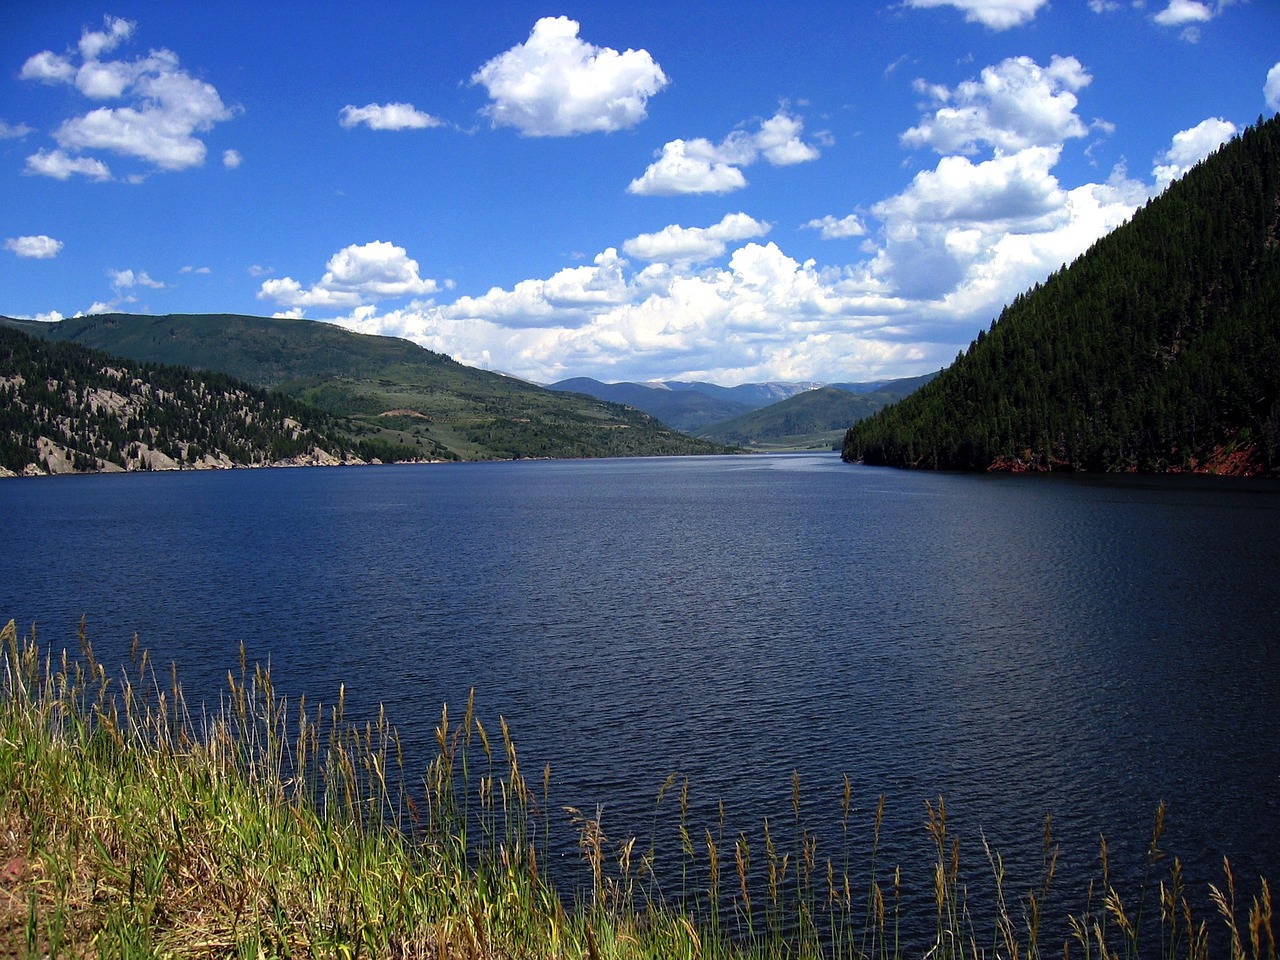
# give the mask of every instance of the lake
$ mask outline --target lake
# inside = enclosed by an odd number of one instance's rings
[[[1113,876],[1139,878],[1156,805],[1168,804],[1165,848],[1185,861],[1193,884],[1221,883],[1221,856],[1230,855],[1241,890],[1256,891],[1256,874],[1280,875],[1280,485],[1202,477],[1028,477],[914,473],[844,465],[832,454],[242,471],[19,479],[0,482],[0,617],[72,649],[82,615],[101,661],[123,665],[133,635],[162,663],[176,660],[189,698],[216,704],[243,641],[251,659],[271,662],[278,692],[332,703],[343,684],[348,704],[369,716],[381,702],[404,738],[411,770],[426,766],[443,702],[460,715],[470,689],[488,729],[507,717],[528,778],[552,764],[552,803],[598,811],[610,836],[649,835],[658,791],[669,772],[689,777],[693,813],[709,826],[724,800],[729,834],[790,819],[791,775],[800,776],[806,823],[836,825],[843,774],[853,782],[854,826],[866,834],[878,796],[887,797],[885,850],[928,887],[924,801],[944,797],[968,872],[988,875],[982,839],[1004,854],[1015,880],[1037,876],[1044,816],[1053,814],[1064,885],[1078,889],[1096,873],[1099,833],[1110,840]],[[557,849],[564,864],[576,861],[568,841]]]

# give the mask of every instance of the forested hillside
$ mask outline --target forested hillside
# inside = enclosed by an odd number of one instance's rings
[[[0,472],[18,474],[247,466],[289,462],[310,464],[363,461],[378,456],[427,456],[414,450],[360,442],[340,436],[330,419],[285,396],[258,389],[225,375],[154,364],[133,364],[72,343],[49,342],[0,326]]]
[[[1276,473],[1280,465],[1280,138],[1280,120],[1273,117],[1226,144],[1070,265],[1019,297],[943,373],[912,396],[851,427],[842,448],[845,460],[923,468],[1124,471],[1198,470],[1244,474]]]

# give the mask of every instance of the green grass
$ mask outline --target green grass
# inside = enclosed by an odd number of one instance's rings
[[[0,634],[0,957],[193,957],[676,958],[828,957],[855,960],[1037,960],[1042,957],[1275,960],[1269,887],[1240,902],[1227,864],[1222,885],[1211,888],[1213,923],[1192,917],[1180,864],[1163,860],[1161,810],[1147,854],[1148,878],[1131,901],[1110,887],[1105,843],[1098,878],[1081,909],[1068,915],[1066,943],[1041,943],[1042,913],[1054,880],[1058,847],[1046,822],[1041,876],[1029,891],[1006,891],[1003,861],[993,853],[979,871],[992,893],[989,902],[972,901],[942,800],[926,808],[933,886],[929,917],[905,917],[902,873],[878,853],[883,799],[869,824],[856,824],[849,781],[834,806],[843,849],[829,856],[804,824],[799,777],[792,778],[792,823],[763,825],[757,837],[726,834],[723,810],[712,824],[693,822],[687,782],[671,777],[657,789],[652,837],[615,840],[605,836],[598,816],[550,809],[550,770],[527,780],[505,722],[487,729],[469,702],[461,718],[442,710],[433,759],[421,777],[407,776],[397,733],[384,715],[361,725],[347,719],[344,693],[329,708],[289,702],[275,694],[269,670],[242,662],[231,671],[217,713],[193,713],[176,678],[158,675],[144,652],[117,676],[98,663],[81,629],[79,656],[56,654],[10,622]],[[549,838],[567,817],[577,831],[583,862],[582,882],[558,891],[547,876]],[[907,919],[933,926],[932,947],[910,954],[898,937]],[[658,849],[659,821],[670,809],[677,850]],[[679,894],[660,895],[657,874],[681,876]],[[858,833],[870,836],[870,856],[850,855]]]

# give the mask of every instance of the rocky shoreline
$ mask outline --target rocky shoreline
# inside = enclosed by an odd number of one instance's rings
[[[360,466],[384,464],[378,457],[367,460],[352,456],[340,457],[318,446],[306,453],[280,460],[247,463],[233,461],[223,453],[218,456],[206,455],[194,462],[180,462],[157,450],[140,445],[136,454],[129,458],[124,465],[96,458],[96,468],[77,470],[72,452],[46,437],[36,439],[40,462],[28,464],[21,474],[0,466],[0,478],[142,472],[165,472],[304,467]],[[399,463],[436,463],[445,461],[426,459],[393,462]]]
[[[1255,443],[1217,445],[1209,455],[1203,458],[1189,457],[1185,464],[1167,463],[1155,469],[1141,470],[1135,467],[1122,472],[1164,474],[1193,474],[1248,478],[1277,476],[1275,471],[1269,470],[1262,449]],[[985,470],[990,473],[1050,473],[1077,472],[1076,468],[1067,460],[1051,459],[1047,462],[1028,449],[1021,457],[1005,456],[996,458]],[[1171,460],[1179,452],[1175,450],[1170,453]]]

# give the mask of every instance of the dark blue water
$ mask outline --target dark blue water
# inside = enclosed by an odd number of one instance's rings
[[[1280,486],[1199,478],[1043,478],[920,474],[846,466],[830,455],[319,469],[29,479],[0,482],[0,616],[71,646],[82,615],[101,660],[124,662],[133,634],[162,662],[177,660],[189,697],[215,703],[243,640],[251,658],[271,661],[278,691],[331,702],[345,683],[347,702],[373,712],[381,702],[406,740],[410,766],[427,762],[442,702],[459,715],[471,688],[486,726],[508,718],[529,779],[551,763],[553,803],[602,812],[606,833],[648,837],[658,788],[671,771],[687,775],[697,816],[725,801],[729,835],[758,826],[762,815],[790,824],[791,772],[800,774],[807,826],[838,823],[842,774],[853,780],[854,826],[866,834],[878,795],[887,795],[886,847],[927,884],[923,802],[944,795],[969,870],[987,875],[981,838],[1006,855],[1015,882],[1037,874],[1043,817],[1053,814],[1067,886],[1096,875],[1098,834],[1109,837],[1114,874],[1139,874],[1156,804],[1168,803],[1167,850],[1186,861],[1194,883],[1218,882],[1224,853],[1250,891],[1258,873],[1280,876]]]

